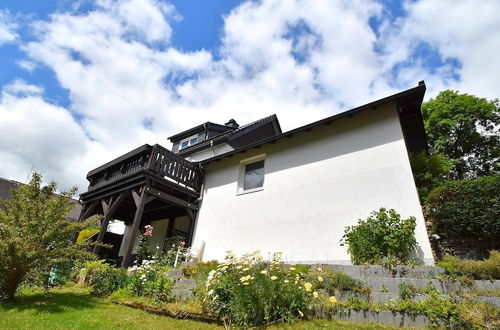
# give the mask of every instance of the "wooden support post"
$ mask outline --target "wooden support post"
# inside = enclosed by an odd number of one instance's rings
[[[119,205],[125,197],[127,192],[122,192],[116,199],[110,198],[108,202],[102,201],[104,216],[102,220],[100,231],[96,240],[97,243],[101,243],[103,240],[108,227],[110,218]],[[93,251],[94,254],[98,254],[100,250],[100,246],[95,245]]]
[[[137,236],[137,231],[139,228],[141,222],[142,216],[146,202],[147,196],[143,188],[140,195],[135,192],[133,192],[134,199],[136,203],[136,207],[137,207],[132,226],[130,235],[129,236],[127,242],[125,242],[125,251],[122,262],[122,267],[128,267],[131,263],[131,258],[135,241]],[[140,197],[136,200],[136,195]]]
[[[101,227],[98,235],[95,242],[98,243],[102,243],[103,240],[109,224],[109,217],[104,216],[101,223]],[[98,255],[100,250],[100,246],[99,245],[95,245],[93,249],[93,253],[97,255]]]
[[[196,218],[197,212],[193,211],[189,209],[186,209],[190,220],[189,233],[188,242],[186,242],[187,244],[187,246],[192,247],[193,241],[194,233],[196,222]]]

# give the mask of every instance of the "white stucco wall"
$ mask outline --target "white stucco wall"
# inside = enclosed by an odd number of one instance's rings
[[[241,254],[260,249],[264,257],[269,252],[282,251],[284,259],[290,262],[315,263],[351,263],[345,247],[341,247],[339,243],[346,226],[355,224],[359,218],[366,218],[373,211],[383,207],[396,209],[403,217],[413,216],[417,218],[416,235],[420,257],[427,264],[433,264],[433,259],[400,125],[395,105],[391,104],[374,111],[366,111],[351,118],[345,118],[335,121],[329,126],[324,125],[288,138],[212,163],[207,166],[202,205],[199,213],[194,240],[205,243],[204,260],[223,259],[226,249]],[[265,172],[264,189],[253,193],[237,195],[238,177],[242,160],[265,153]]]
[[[234,149],[226,143],[222,143],[213,147],[205,149],[199,152],[190,155],[186,157],[187,160],[192,161],[199,161],[213,157],[230,151]]]

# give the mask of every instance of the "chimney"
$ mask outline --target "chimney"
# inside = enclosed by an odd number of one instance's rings
[[[225,122],[225,126],[231,127],[234,128],[238,128],[239,126],[235,120],[234,119],[230,119],[226,124]]]

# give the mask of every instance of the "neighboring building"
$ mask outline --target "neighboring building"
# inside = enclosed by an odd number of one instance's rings
[[[222,259],[228,249],[240,254],[260,249],[263,253],[281,251],[286,261],[304,263],[349,263],[350,259],[345,247],[339,245],[345,227],[355,223],[381,207],[394,208],[404,217],[415,216],[417,220],[416,236],[418,244],[416,256],[427,264],[433,264],[433,258],[418,197],[409,162],[408,151],[417,152],[428,148],[420,110],[426,86],[421,82],[417,87],[284,133],[280,129],[277,117],[273,115],[241,127],[233,119],[223,125],[208,122],[170,137],[173,147],[171,152],[158,145],[153,146],[145,145],[90,172],[87,176],[90,182],[89,191],[80,196],[84,205],[83,218],[99,213],[105,215],[100,236],[104,237],[109,219],[120,219],[126,223],[125,235],[118,255],[123,257],[123,265],[130,264],[140,230],[146,223],[154,226],[152,245],[162,247],[166,237],[183,235],[203,260]]]
[[[11,191],[18,188],[24,184],[13,180],[9,180],[4,178],[0,178],[0,200],[7,200],[11,198]],[[73,207],[64,219],[71,221],[78,221],[78,218],[81,212],[82,207],[77,200],[72,200]]]

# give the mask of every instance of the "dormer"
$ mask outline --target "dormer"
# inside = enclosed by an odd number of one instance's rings
[[[222,125],[210,122],[207,122],[182,132],[169,137],[169,140],[173,143],[172,150],[173,152],[178,153],[181,151],[203,142],[211,139],[216,136],[229,132],[237,128],[238,124],[233,120],[228,122],[229,125]]]
[[[231,119],[223,125],[207,122],[177,134],[168,139],[173,143],[172,151],[185,158],[190,161],[201,161],[218,155],[256,142],[282,133],[276,114],[260,119],[245,125],[240,126],[234,119]]]

